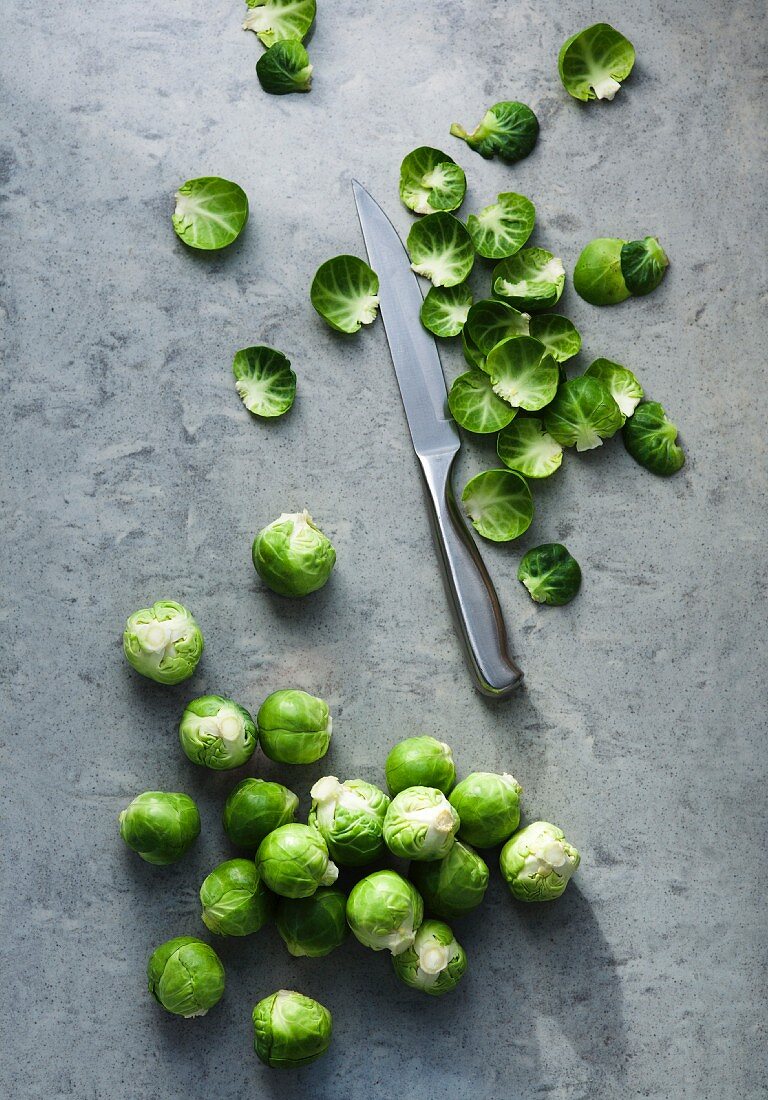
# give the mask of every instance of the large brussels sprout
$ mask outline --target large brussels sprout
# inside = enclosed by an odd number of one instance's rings
[[[512,471],[503,469],[484,471],[472,478],[464,488],[461,499],[478,533],[489,540],[499,542],[515,539],[525,532],[532,522],[534,509],[531,493],[523,477]]]
[[[669,261],[657,238],[649,236],[641,240],[627,242],[622,247],[620,257],[622,274],[626,285],[631,294],[641,296],[648,294],[658,286],[664,277]]]
[[[382,829],[387,809],[390,803],[388,796],[377,787],[362,780],[351,780],[341,783],[335,776],[326,776],[317,781],[311,789],[312,805],[308,820],[309,825],[316,827],[325,841],[332,859],[338,864],[345,866],[362,866],[380,857],[385,851]]]
[[[602,383],[609,392],[618,406],[624,418],[631,417],[644,392],[642,387],[633,373],[621,365],[604,358],[598,358],[585,370],[585,376],[593,377]]]
[[[268,921],[273,909],[274,899],[262,881],[253,861],[239,858],[223,862],[206,877],[200,889],[200,899],[202,906],[201,920],[213,933],[224,936],[244,936],[256,932]]]
[[[528,902],[552,900],[562,894],[571,876],[579,866],[580,856],[576,848],[568,843],[562,830],[550,823],[543,821],[536,821],[516,833],[502,848],[500,856],[500,868],[513,896],[519,900]]]
[[[431,286],[423,302],[420,312],[420,316],[423,326],[439,337],[448,338],[458,335],[462,330],[472,304],[472,293],[465,282],[451,287]]]
[[[447,795],[455,783],[456,771],[451,749],[447,744],[429,736],[424,735],[405,739],[397,743],[390,751],[386,759],[385,770],[387,784],[390,795],[394,796],[408,788],[418,786],[435,788]]]
[[[450,801],[460,818],[459,834],[462,840],[472,845],[483,848],[496,846],[509,838],[518,826],[520,818],[520,793],[522,788],[512,775],[505,773],[500,775],[493,773],[477,772],[471,774],[457,784],[450,796]]]
[[[338,868],[330,861],[327,846],[317,830],[306,825],[291,823],[277,828],[262,841],[257,851],[255,861],[258,872],[268,888],[280,896],[292,898],[309,897],[322,885],[331,885],[337,878]]]
[[[554,399],[544,412],[543,422],[546,430],[552,437],[564,446],[576,446],[577,451],[585,451],[602,445],[603,440],[611,437],[621,428],[624,418],[619,407],[606,387],[594,377],[581,376],[562,383]]]
[[[347,901],[347,920],[353,933],[360,942],[376,951],[388,950],[394,955],[400,954],[414,943],[415,934],[423,919],[423,903],[421,897],[413,885],[393,870],[384,870],[368,875],[354,886]]]
[[[426,910],[438,917],[449,920],[465,915],[481,904],[488,886],[489,872],[487,865],[474,849],[457,838],[447,854],[441,860],[412,863],[409,872],[411,878],[423,898]]]
[[[293,40],[274,42],[258,60],[256,64],[257,77],[262,88],[270,94],[280,95],[295,92],[309,92],[311,85],[313,68],[306,50],[300,41]]]
[[[294,403],[296,388],[296,376],[287,357],[281,352],[264,345],[257,345],[238,350],[234,355],[233,368],[236,390],[246,408],[254,415],[263,418],[276,418],[288,411]]]
[[[342,943],[348,932],[346,917],[346,895],[337,888],[320,886],[312,896],[304,898],[280,898],[277,905],[275,920],[278,931],[291,955],[298,957],[320,957],[328,954]]]
[[[460,124],[452,123],[449,133],[463,140],[483,157],[488,158],[496,156],[507,163],[513,163],[527,156],[535,146],[539,130],[538,120],[533,112],[527,105],[514,101],[502,101],[490,107],[474,131],[468,133]]]
[[[491,379],[485,370],[474,369],[457,377],[452,384],[448,397],[448,406],[452,416],[456,422],[467,430],[480,434],[488,434],[499,431],[510,423],[515,418],[517,410],[495,392]]]
[[[487,357],[485,369],[489,375],[494,393],[514,408],[522,408],[528,411],[539,411],[555,397],[560,377],[559,365],[542,343],[530,336],[515,336],[504,340],[490,351]]]
[[[362,325],[373,323],[377,315],[379,303],[379,280],[377,274],[362,260],[352,255],[340,255],[323,263],[315,274],[310,291],[311,303],[318,314],[335,330],[349,334],[359,331]]]
[[[509,468],[529,478],[544,478],[554,473],[562,464],[563,448],[544,428],[541,420],[533,417],[519,418],[499,433],[497,441],[497,453],[502,462]]]
[[[588,303],[600,306],[618,304],[631,296],[623,276],[621,257],[625,241],[613,238],[599,238],[591,241],[582,251],[573,270],[573,285],[577,293]]]
[[[152,607],[135,611],[127,620],[123,636],[123,645],[125,656],[136,671],[159,683],[171,685],[179,683],[191,677],[194,673],[204,648],[203,636],[192,614],[182,605],[174,601],[162,600],[154,603]]]
[[[268,1066],[280,1068],[294,1068],[313,1062],[327,1050],[332,1036],[332,1014],[320,1003],[298,992],[286,990],[280,990],[258,1002],[253,1011],[254,1048],[259,1059]]]
[[[532,548],[523,557],[518,568],[517,577],[525,586],[535,602],[558,606],[565,605],[575,597],[581,585],[581,568],[563,544],[549,543]]]
[[[407,155],[401,164],[399,189],[400,197],[406,207],[419,214],[426,214],[457,209],[462,203],[466,189],[466,178],[463,170],[451,157],[432,147],[419,147]]]
[[[474,248],[466,227],[452,214],[442,211],[426,216],[413,224],[407,238],[407,247],[413,271],[429,279],[436,287],[450,287],[464,282],[473,267],[475,256]]]
[[[624,81],[629,75],[635,62],[635,52],[633,46],[626,38],[607,23],[597,23],[569,37],[559,51],[558,68],[564,87],[573,97],[583,101],[598,99],[612,100]]]
[[[471,214],[467,219],[467,227],[478,255],[490,259],[501,259],[512,256],[524,245],[533,231],[535,219],[535,208],[533,203],[523,195],[511,192],[505,192],[498,195],[497,202],[484,208],[477,215]]]
[[[545,249],[533,247],[522,249],[510,258],[501,261],[494,269],[492,275],[493,293],[519,309],[534,311],[548,310],[554,306],[562,295],[565,281],[565,270],[561,260]]]
[[[181,936],[160,945],[150,956],[147,969],[149,991],[168,1012],[188,1018],[202,1016],[222,998],[225,985],[224,967],[213,948],[195,937]]]
[[[246,0],[250,12],[243,25],[243,29],[253,31],[265,46],[270,47],[277,41],[296,40],[301,41],[309,31],[316,14],[316,0]]]
[[[148,863],[161,866],[174,863],[186,853],[200,833],[200,816],[195,802],[186,794],[149,791],[137,796],[119,816],[120,832],[125,843]]]
[[[657,402],[642,402],[637,407],[632,417],[624,425],[623,438],[626,449],[635,460],[650,471],[660,476],[669,476],[675,473],[684,465],[685,457],[683,449],[677,442],[677,427],[668,419],[662,406]]]
[[[181,745],[186,755],[193,763],[216,770],[226,770],[241,766],[249,760],[255,750],[257,742],[256,726],[250,713],[238,703],[217,695],[206,695],[193,700],[187,704],[180,721],[179,734]]]
[[[279,783],[256,778],[246,778],[233,788],[225,802],[222,818],[224,830],[232,843],[255,852],[262,840],[271,832],[283,825],[293,822],[300,801],[295,793]]]
[[[392,801],[385,816],[383,834],[387,846],[394,855],[411,860],[430,860],[443,858],[454,842],[455,835],[459,827],[459,816],[441,790],[424,786],[414,786],[400,792]]]
[[[284,689],[272,693],[262,704],[257,715],[259,742],[264,753],[275,762],[304,764],[315,762],[325,755],[329,748],[332,731],[332,720],[327,702],[300,690]]]
[[[391,958],[395,972],[406,985],[434,996],[439,996],[455,988],[466,970],[467,961],[465,953],[448,925],[436,920],[424,920],[417,932],[413,945],[400,954]]]
[[[271,590],[282,596],[295,597],[305,596],[319,589],[328,581],[336,560],[336,554],[332,544],[314,523],[309,513],[305,510],[299,513],[284,513],[256,535],[252,548],[253,565],[261,578]]]
[[[175,194],[176,203],[172,221],[175,232],[184,243],[192,248],[209,251],[220,249],[232,243],[239,235],[248,220],[249,207],[247,196],[239,184],[217,177],[202,177],[186,181]]]

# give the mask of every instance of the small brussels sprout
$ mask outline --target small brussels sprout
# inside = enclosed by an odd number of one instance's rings
[[[412,268],[416,273],[427,278],[436,286],[452,286],[460,284],[466,279],[473,267],[475,256],[471,238],[465,226],[452,213],[438,212],[426,216],[413,224],[407,238],[407,246]]]
[[[316,12],[316,0],[246,0],[250,12],[243,25],[243,30],[252,30],[266,47],[271,47],[275,42],[289,40],[301,41],[307,34],[314,20]]]
[[[562,261],[550,252],[540,248],[525,248],[495,266],[492,275],[493,293],[518,308],[533,311],[541,311],[551,309],[561,297],[565,281],[565,272]]]
[[[677,427],[668,419],[662,406],[656,402],[641,402],[633,415],[624,425],[623,438],[626,449],[637,462],[653,473],[662,476],[669,476],[675,473],[684,465],[685,457],[683,449],[677,442]]]
[[[484,208],[476,215],[470,215],[467,219],[467,228],[478,254],[488,259],[501,259],[512,256],[524,245],[533,231],[535,219],[535,206],[529,199],[517,193],[506,192],[498,195],[497,202]]]
[[[149,791],[137,796],[119,816],[120,832],[125,843],[148,863],[163,866],[176,862],[187,852],[200,833],[200,816],[195,802],[186,794]]]
[[[522,408],[528,411],[537,411],[552,401],[558,388],[560,373],[558,365],[542,343],[530,336],[515,336],[502,341],[487,355],[486,368],[494,392],[514,408]]]
[[[504,469],[483,471],[471,479],[465,487],[461,498],[466,510],[479,534],[492,541],[501,542],[513,540],[525,532],[532,522],[534,509],[531,493],[523,477],[515,472]]]
[[[657,238],[647,237],[642,240],[628,242],[622,246],[620,255],[621,269],[627,289],[634,295],[643,296],[654,290],[661,282],[669,265],[669,261]]]
[[[239,858],[223,862],[206,877],[200,889],[200,899],[202,906],[201,919],[211,932],[224,936],[244,936],[258,931],[268,920],[272,912],[274,899],[262,881],[253,861]]]
[[[289,410],[294,402],[296,391],[296,377],[289,360],[283,353],[266,346],[259,345],[238,350],[234,355],[233,368],[236,390],[247,410],[257,417],[268,418],[279,417]]]
[[[225,802],[222,818],[224,830],[232,843],[254,852],[265,837],[280,826],[293,822],[300,801],[295,793],[279,783],[256,778],[245,778],[233,788]]]
[[[544,478],[554,473],[562,464],[563,448],[544,428],[541,420],[533,417],[525,417],[517,420],[499,433],[497,441],[497,453],[502,462],[509,468],[529,478]]]
[[[625,241],[613,238],[599,238],[591,241],[582,251],[573,270],[573,284],[576,291],[584,300],[591,304],[600,306],[618,304],[630,297],[630,292],[625,282],[622,272],[621,256]]]
[[[338,874],[338,869],[329,859],[328,850],[324,840],[317,830],[307,825],[292,823],[281,826],[268,835],[259,845],[255,861],[258,872],[268,888],[283,897],[298,898],[311,896],[320,885],[332,885]]]
[[[213,948],[195,937],[181,936],[170,940],[155,949],[149,959],[147,970],[149,991],[168,1012],[188,1018],[202,1016],[222,998],[225,985],[225,974],[223,965]]]
[[[559,363],[565,362],[577,354],[581,347],[581,337],[577,329],[569,319],[555,314],[538,314],[531,318],[529,326],[529,335],[544,345],[548,353]]]
[[[159,683],[174,685],[191,677],[194,673],[204,648],[203,636],[192,614],[182,605],[174,601],[162,600],[154,603],[152,607],[134,612],[127,620],[123,636],[123,645],[125,656],[137,672]]]
[[[519,825],[520,815],[520,793],[522,788],[512,775],[477,772],[471,774],[457,784],[450,796],[450,801],[460,818],[459,834],[462,840],[474,846],[483,848],[496,846],[508,839]]]
[[[632,416],[637,405],[644,395],[643,389],[634,374],[626,368],[605,358],[598,358],[585,370],[585,376],[594,377],[608,390],[621,411],[623,417],[627,418]]]
[[[505,303],[494,299],[477,301],[469,311],[465,328],[465,333],[469,342],[477,351],[476,358],[467,361],[486,371],[486,358],[499,343],[514,336],[528,335],[530,318],[528,314],[522,313]]]
[[[257,715],[259,742],[264,753],[275,762],[306,764],[319,760],[328,752],[332,731],[332,720],[327,702],[300,690],[284,689],[272,693],[262,704]]]
[[[457,209],[462,203],[466,190],[466,178],[463,170],[452,158],[438,150],[430,147],[419,147],[406,156],[401,164],[399,191],[402,202],[411,210],[419,214],[426,214]]]
[[[306,596],[324,586],[330,576],[336,560],[336,553],[330,541],[315,524],[308,511],[284,514],[256,534],[251,550],[254,567],[265,584],[278,595],[292,597]]]
[[[435,788],[447,795],[455,783],[456,770],[451,750],[447,744],[429,736],[424,735],[405,739],[397,743],[390,751],[386,759],[385,770],[387,784],[390,795],[394,796],[408,788],[416,786],[423,786]]]
[[[452,931],[448,925],[436,920],[425,920],[417,931],[413,945],[402,953],[392,958],[395,973],[406,985],[434,996],[439,996],[455,988],[466,970],[467,961],[465,952],[456,940]]]
[[[308,54],[301,42],[294,40],[281,40],[269,47],[256,63],[256,75],[263,90],[270,94],[280,95],[295,92],[308,92],[311,86],[313,67],[309,60]]]
[[[622,425],[624,418],[616,402],[606,387],[594,377],[581,376],[561,384],[554,399],[544,413],[543,421],[546,431],[564,446],[576,446],[577,451],[584,451],[601,446],[603,440],[612,437]]]
[[[563,544],[549,543],[532,548],[523,557],[518,568],[517,577],[524,585],[535,602],[558,606],[568,604],[578,593],[581,583],[581,568]]]
[[[503,847],[500,854],[500,868],[513,896],[519,900],[529,902],[553,900],[562,894],[571,876],[579,866],[580,856],[576,848],[568,843],[562,830],[550,823],[543,821],[536,821],[516,833]]]
[[[491,106],[473,132],[469,133],[457,123],[451,124],[450,133],[463,140],[483,157],[490,158],[497,156],[506,163],[513,163],[529,155],[537,141],[539,126],[536,116],[528,106],[519,102],[503,101]]]
[[[440,860],[448,851],[454,842],[455,835],[459,827],[459,816],[441,790],[424,786],[415,786],[403,790],[394,797],[386,813],[383,829],[384,839],[388,848],[395,856],[412,860]]]
[[[364,945],[376,951],[388,950],[394,955],[400,954],[413,944],[416,931],[423,920],[423,903],[421,897],[413,885],[393,870],[384,870],[370,874],[358,882],[350,892],[347,902],[347,921],[355,937]]]
[[[186,755],[193,763],[216,770],[226,770],[244,765],[252,756],[257,744],[256,726],[250,713],[238,703],[218,695],[207,695],[193,700],[185,707],[179,727],[179,735],[182,748]]]
[[[311,303],[316,311],[334,330],[349,334],[359,331],[362,325],[368,325],[376,319],[379,305],[379,280],[377,274],[362,260],[352,255],[340,255],[323,263],[316,272],[310,290]]]
[[[344,941],[348,932],[346,917],[346,895],[337,888],[320,886],[313,895],[305,898],[280,898],[277,905],[275,920],[278,931],[291,955],[297,957],[321,957],[327,955]]]
[[[472,304],[472,293],[465,282],[451,287],[431,286],[421,307],[420,316],[423,326],[439,337],[448,338],[458,335],[462,330]]]
[[[254,1033],[254,1049],[259,1059],[268,1066],[279,1068],[295,1068],[311,1063],[324,1054],[330,1045],[332,1034],[332,1014],[320,1003],[296,991],[280,990],[256,1004],[252,1014]]]
[[[237,238],[247,222],[249,210],[247,195],[238,184],[218,177],[202,177],[186,181],[175,194],[176,206],[171,220],[177,236],[188,246],[196,249],[209,251],[224,248]]]
[[[415,885],[421,894],[428,911],[443,919],[451,920],[469,913],[482,903],[489,881],[489,870],[483,859],[470,847],[457,838],[454,844],[442,860],[412,863],[409,873]]]
[[[379,788],[362,780],[351,780],[341,783],[335,776],[326,776],[317,781],[311,789],[312,806],[307,823],[317,828],[326,843],[332,859],[338,864],[345,866],[361,866],[379,858],[385,851],[382,829],[390,799]]]
[[[562,83],[571,96],[582,101],[612,99],[632,70],[635,59],[635,52],[631,43],[622,35],[607,23],[598,23],[569,37],[559,51],[558,68]]]
[[[465,429],[480,434],[487,434],[499,431],[513,421],[517,410],[495,393],[490,377],[483,370],[475,369],[461,375],[454,380],[448,396],[448,406],[454,420]]]

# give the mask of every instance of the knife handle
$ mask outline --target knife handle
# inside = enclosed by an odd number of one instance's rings
[[[431,505],[431,516],[449,593],[472,671],[480,691],[487,696],[499,698],[510,694],[522,681],[523,673],[508,654],[507,635],[497,594],[477,547],[460,512],[453,490],[451,473],[456,452],[419,456]]]

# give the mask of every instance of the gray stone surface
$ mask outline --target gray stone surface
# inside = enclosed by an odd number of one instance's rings
[[[637,70],[613,104],[581,107],[560,88],[555,54],[567,34],[607,14],[604,8],[564,2],[323,3],[311,47],[317,82],[309,97],[268,98],[254,79],[258,40],[240,32],[238,3],[68,4],[47,8],[6,0],[2,139],[3,295],[3,599],[4,995],[7,1042],[0,1073],[3,1094],[43,1099],[273,1097],[327,1100],[764,1096],[764,1006],[760,983],[765,907],[765,185],[759,81],[766,25],[762,3],[617,1],[608,15],[637,45]],[[561,304],[585,333],[584,367],[597,354],[625,361],[682,426],[689,462],[667,483],[637,468],[618,442],[568,462],[554,479],[535,488],[537,519],[520,545],[484,547],[528,685],[513,701],[493,706],[473,692],[453,633],[429,539],[419,483],[381,324],[350,340],[333,335],[312,312],[306,293],[315,267],[331,254],[363,251],[348,182],[356,174],[407,232],[395,185],[401,156],[424,142],[448,149],[468,171],[467,212],[509,188],[530,195],[539,210],[535,241],[562,254],[568,270],[592,236],[659,234],[673,261],[663,287],[649,298],[598,311],[567,291]],[[293,961],[273,931],[219,946],[229,974],[225,1001],[203,1021],[167,1017],[145,992],[145,958],[158,941],[183,932],[202,933],[195,893],[204,874],[229,851],[217,820],[224,794],[240,775],[204,774],[180,754],[174,725],[188,696],[218,689],[252,706],[283,685],[300,686],[329,698],[337,718],[333,749],[320,766],[280,770],[257,756],[249,772],[282,776],[303,795],[322,772],[379,780],[390,743],[420,730],[452,743],[460,770],[511,768],[525,787],[525,815],[560,822],[583,853],[582,871],[559,904],[521,909],[495,877],[486,907],[458,929],[472,962],[460,991],[434,1003],[396,983],[387,959],[351,942],[326,960]],[[248,558],[253,532],[280,512],[307,506],[339,548],[333,581],[313,599],[289,604],[261,590]],[[203,626],[208,648],[195,680],[171,690],[140,680],[122,661],[119,638],[126,613],[162,595],[187,602]],[[310,1071],[269,1072],[252,1055],[250,1010],[258,998],[285,985],[325,1001],[336,1018],[333,1050]],[[153,787],[186,790],[200,801],[205,830],[191,856],[165,871],[146,866],[119,843],[115,816],[135,793]],[[188,252],[171,231],[172,193],[183,179],[208,172],[239,180],[251,197],[251,223],[232,249],[212,257]],[[300,378],[293,412],[272,426],[254,422],[237,399],[229,370],[234,349],[263,340],[287,351]],[[451,120],[475,123],[490,102],[519,97],[534,106],[543,127],[535,154],[514,169],[483,160],[447,135]],[[565,540],[585,570],[581,597],[562,611],[535,607],[514,577],[521,550],[551,539]],[[463,451],[458,482],[494,461],[491,445],[471,443]],[[458,349],[443,350],[448,377],[463,369]]]

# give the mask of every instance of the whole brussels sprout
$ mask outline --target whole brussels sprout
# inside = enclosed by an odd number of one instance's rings
[[[332,1033],[332,1014],[318,1002],[295,991],[280,990],[258,1002],[253,1011],[254,1048],[259,1059],[269,1067],[290,1068],[302,1066],[312,1062],[323,1054],[330,1044]]]
[[[238,703],[218,695],[206,695],[193,700],[185,708],[179,725],[179,737],[184,752],[193,763],[216,770],[226,770],[241,766],[249,760],[255,750],[257,742],[256,726],[250,713]]]
[[[455,988],[466,970],[467,961],[465,952],[456,940],[448,925],[436,920],[425,920],[417,931],[413,945],[391,960],[396,974],[406,985],[434,996],[439,996]]]
[[[244,936],[258,931],[268,920],[272,912],[274,899],[262,881],[253,861],[239,858],[223,862],[206,877],[200,889],[203,922],[213,933],[225,936]]]
[[[346,895],[337,888],[321,886],[311,897],[293,899],[279,898],[275,920],[278,931],[291,955],[296,956],[319,957],[327,955],[344,941],[348,931],[346,920]]]
[[[506,773],[499,775],[492,773],[479,772],[473,773],[457,784],[450,796],[450,801],[460,818],[459,834],[464,841],[481,848],[496,846],[508,839],[519,825],[520,817],[520,795],[522,788],[513,776]]]
[[[279,783],[256,778],[245,778],[233,788],[225,802],[222,818],[224,830],[232,843],[255,852],[263,839],[274,830],[294,820],[299,801],[295,793]]]
[[[258,533],[254,540],[252,550],[253,563],[262,580],[278,595],[293,597],[304,596],[322,587],[328,580],[336,560],[336,553],[331,543],[313,522],[307,510],[300,513],[290,514],[285,513]]]
[[[120,832],[125,843],[149,863],[162,866],[174,863],[186,853],[200,833],[200,816],[195,802],[186,794],[149,791],[137,796],[119,816]]]
[[[310,792],[313,801],[308,820],[309,825],[317,828],[326,842],[331,856],[336,863],[348,866],[361,866],[377,859],[385,852],[385,846],[382,834],[384,819],[390,800],[380,789],[362,780],[351,780],[341,783],[335,776],[328,776],[316,781]]]
[[[351,891],[347,901],[347,920],[353,933],[361,943],[377,951],[388,949],[394,956],[400,954],[413,944],[416,931],[423,920],[423,903],[421,897],[413,885],[392,869],[372,873],[359,881]]]
[[[391,802],[384,821],[383,834],[387,846],[394,855],[410,860],[437,860],[446,855],[452,845],[460,823],[459,815],[442,792],[435,788],[415,786],[399,793]]]
[[[528,902],[552,900],[560,896],[580,862],[579,851],[566,841],[563,831],[553,824],[543,821],[536,821],[516,833],[502,848],[500,856],[500,868],[513,896],[519,900]]]
[[[389,793],[393,796],[410,787],[421,786],[437,788],[447,795],[455,783],[456,771],[450,746],[430,736],[417,736],[402,740],[391,749],[385,762],[385,772]]]
[[[448,852],[440,861],[414,862],[410,868],[410,877],[421,894],[427,910],[438,917],[449,920],[465,915],[481,904],[488,886],[489,870],[483,859],[468,845],[457,839]]]
[[[331,885],[338,877],[338,868],[329,859],[327,846],[317,830],[302,824],[286,824],[273,831],[261,843],[256,854],[256,866],[264,882],[274,893],[291,898],[307,897],[313,894],[320,885]]]
[[[192,614],[182,605],[174,601],[165,600],[155,602],[152,607],[135,611],[127,620],[123,636],[124,653],[129,662],[140,674],[162,684],[174,685],[187,679],[193,675],[202,654],[204,646],[203,636]]]
[[[259,742],[264,753],[273,761],[285,763],[312,763],[324,756],[328,750],[332,731],[332,720],[327,702],[300,690],[279,690],[268,696],[261,706],[257,715]]]
[[[188,1018],[205,1015],[222,997],[225,985],[225,974],[223,966],[215,951],[209,945],[194,937],[182,936],[170,940],[155,949],[149,959],[147,971],[149,991],[168,1012]]]

